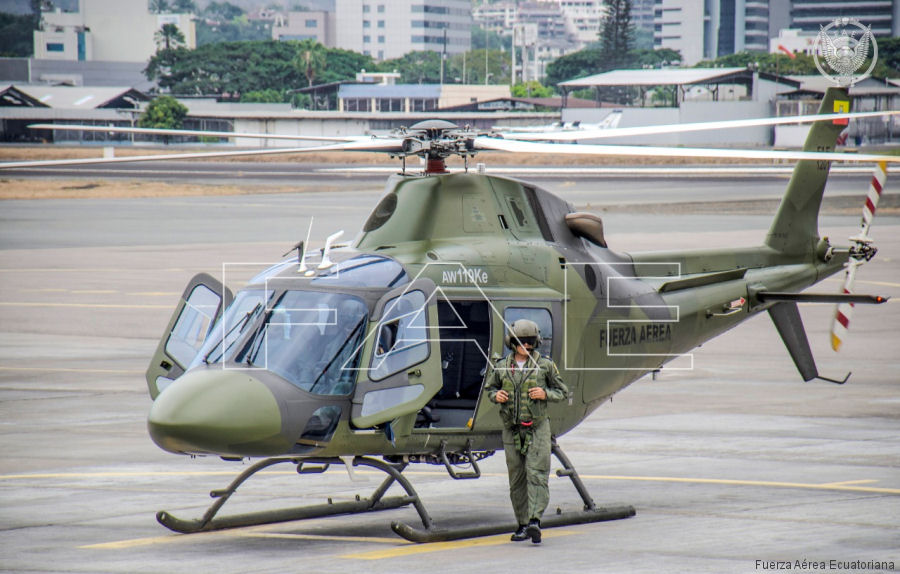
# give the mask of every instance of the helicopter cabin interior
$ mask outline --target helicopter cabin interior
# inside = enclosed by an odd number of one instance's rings
[[[475,412],[491,356],[491,317],[495,318],[499,330],[506,330],[492,311],[488,302],[484,300],[437,300],[442,377],[442,388],[417,415],[415,428],[468,428]],[[530,319],[538,324],[544,340],[540,352],[548,354],[552,344],[552,319],[549,309],[542,307],[523,307],[510,305],[503,310],[503,321],[508,325],[519,319]],[[511,350],[504,348],[504,357]]]

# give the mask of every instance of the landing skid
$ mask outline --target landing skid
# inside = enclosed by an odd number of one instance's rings
[[[347,464],[344,460],[337,458],[272,458],[261,461],[249,467],[232,481],[226,489],[210,491],[210,496],[217,499],[199,519],[183,520],[163,511],[157,512],[157,520],[164,526],[178,533],[194,533],[340,515],[356,514],[398,508],[411,505],[415,508],[423,525],[421,529],[396,521],[391,524],[392,530],[405,539],[420,543],[445,541],[484,536],[514,531],[518,526],[512,523],[453,529],[437,528],[412,485],[402,474],[408,464],[392,464],[372,458],[357,456],[352,461],[352,467],[367,466],[381,471],[388,475],[375,491],[367,498],[360,498],[357,494],[356,500],[315,505],[218,517],[218,512],[242,484],[255,474],[276,464],[291,463],[297,466],[297,472],[301,474],[323,473],[333,464]],[[573,466],[554,440],[552,444],[552,452],[564,467],[556,472],[558,476],[570,478],[584,503],[584,511],[550,516],[542,520],[542,527],[553,527],[621,519],[636,515],[632,506],[596,507]],[[404,489],[405,496],[385,497],[386,492],[396,482]]]

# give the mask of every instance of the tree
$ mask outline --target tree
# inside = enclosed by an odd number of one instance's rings
[[[196,12],[196,5],[194,0],[174,0],[172,6],[172,10],[177,13],[186,13],[191,14]]]
[[[170,11],[170,6],[168,0],[149,0],[148,8],[151,13],[158,14],[165,13]]]
[[[631,0],[605,0],[606,8],[606,13],[601,26],[600,41],[605,56],[609,61],[608,69],[620,69],[627,60],[627,56],[633,46],[634,31],[631,19]]]
[[[440,83],[441,54],[433,51],[412,51],[399,58],[384,61],[378,66],[381,71],[388,72],[395,71],[401,73],[400,83],[411,84],[419,84]]]
[[[144,72],[149,79],[157,82],[161,88],[174,94],[195,95],[216,95],[237,98],[247,92],[271,89],[281,91],[294,90],[308,86],[309,80],[296,65],[302,46],[314,46],[314,42],[277,42],[269,40],[252,42],[227,42],[203,45],[191,50],[180,47],[167,52],[162,50],[151,58]],[[362,69],[375,69],[375,64],[371,57],[345,50],[320,47],[311,50],[324,52],[325,63],[312,79],[318,84],[351,79]]]
[[[33,53],[33,30],[32,26],[33,20],[31,15],[18,15],[0,12],[0,57],[30,57]]]
[[[554,93],[552,88],[546,87],[537,81],[532,80],[525,83],[518,83],[513,86],[511,90],[511,95],[514,97],[543,98],[552,97]]]
[[[235,20],[245,13],[241,8],[226,1],[221,2],[211,1],[203,11],[202,15],[211,20],[222,21],[227,22]]]
[[[188,109],[174,98],[170,96],[160,96],[150,102],[138,121],[138,126],[145,128],[170,129],[181,129],[184,117],[188,114]],[[164,139],[167,144],[169,140],[167,135]]]
[[[307,79],[307,87],[314,85],[314,81],[322,72],[326,66],[326,55],[324,46],[312,40],[304,40],[300,42],[298,52],[293,62],[298,71]]]
[[[185,38],[178,26],[173,23],[165,23],[154,35],[154,39],[158,47],[158,51],[169,51],[177,47],[185,45]]]
[[[250,91],[241,95],[240,102],[243,103],[284,103],[285,99],[284,95],[281,91],[273,89],[268,89],[264,90]]]
[[[550,85],[557,85],[561,82],[588,76],[608,70],[604,51],[597,47],[589,47],[582,50],[560,57],[548,64],[545,81]]]

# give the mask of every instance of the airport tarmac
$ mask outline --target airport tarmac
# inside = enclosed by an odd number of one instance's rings
[[[223,274],[233,286],[259,266],[276,260],[305,234],[312,215],[317,238],[343,227],[352,238],[380,194],[380,190],[221,197],[4,201],[0,209],[0,572],[133,572],[457,572],[767,572],[802,569],[835,572],[885,572],[900,567],[900,245],[900,216],[877,217],[872,233],[880,252],[860,273],[858,289],[896,297],[881,307],[856,307],[846,347],[837,355],[827,346],[832,306],[801,307],[820,373],[835,378],[854,371],[846,386],[802,381],[768,318],[759,317],[695,350],[692,371],[663,371],[656,380],[641,379],[559,441],[599,504],[632,504],[638,515],[627,520],[546,530],[543,544],[511,543],[506,535],[428,545],[409,544],[390,531],[391,520],[417,523],[412,508],[194,535],[174,535],[156,522],[154,512],[164,509],[186,519],[202,514],[210,502],[209,490],[224,487],[244,466],[210,457],[193,459],[164,453],[149,440],[144,423],[150,404],[143,373],[182,288],[196,271]],[[623,251],[758,244],[771,217],[739,214],[724,206],[720,215],[633,212],[604,214],[610,248]],[[511,521],[502,454],[483,461],[481,480],[453,481],[440,466],[413,467],[407,472],[439,526]],[[363,483],[353,483],[342,469],[314,477],[283,470],[264,473],[240,489],[223,513],[346,500],[373,490],[381,478],[362,473]],[[582,503],[567,480],[551,476],[551,509],[577,510]],[[820,232],[838,242],[856,232],[859,216],[824,216]],[[762,184],[740,182],[745,196],[769,195],[784,182],[773,177]],[[603,204],[604,192],[573,188],[572,202]],[[638,193],[644,183],[619,179],[614,193]],[[839,290],[840,277],[818,285],[818,292]],[[546,185],[566,197],[570,187]],[[734,194],[734,182],[720,181]]]

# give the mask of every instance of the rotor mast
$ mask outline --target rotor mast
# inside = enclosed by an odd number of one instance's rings
[[[403,161],[403,173],[405,173],[405,158],[414,155],[424,159],[425,163],[424,175],[435,175],[448,173],[446,166],[446,158],[452,155],[459,155],[464,159],[466,170],[468,169],[468,158],[476,153],[473,141],[476,136],[481,135],[470,130],[469,125],[462,128],[450,122],[442,120],[427,120],[413,125],[408,128],[400,128],[394,135],[403,139],[400,153],[392,154],[392,157],[400,157]]]

